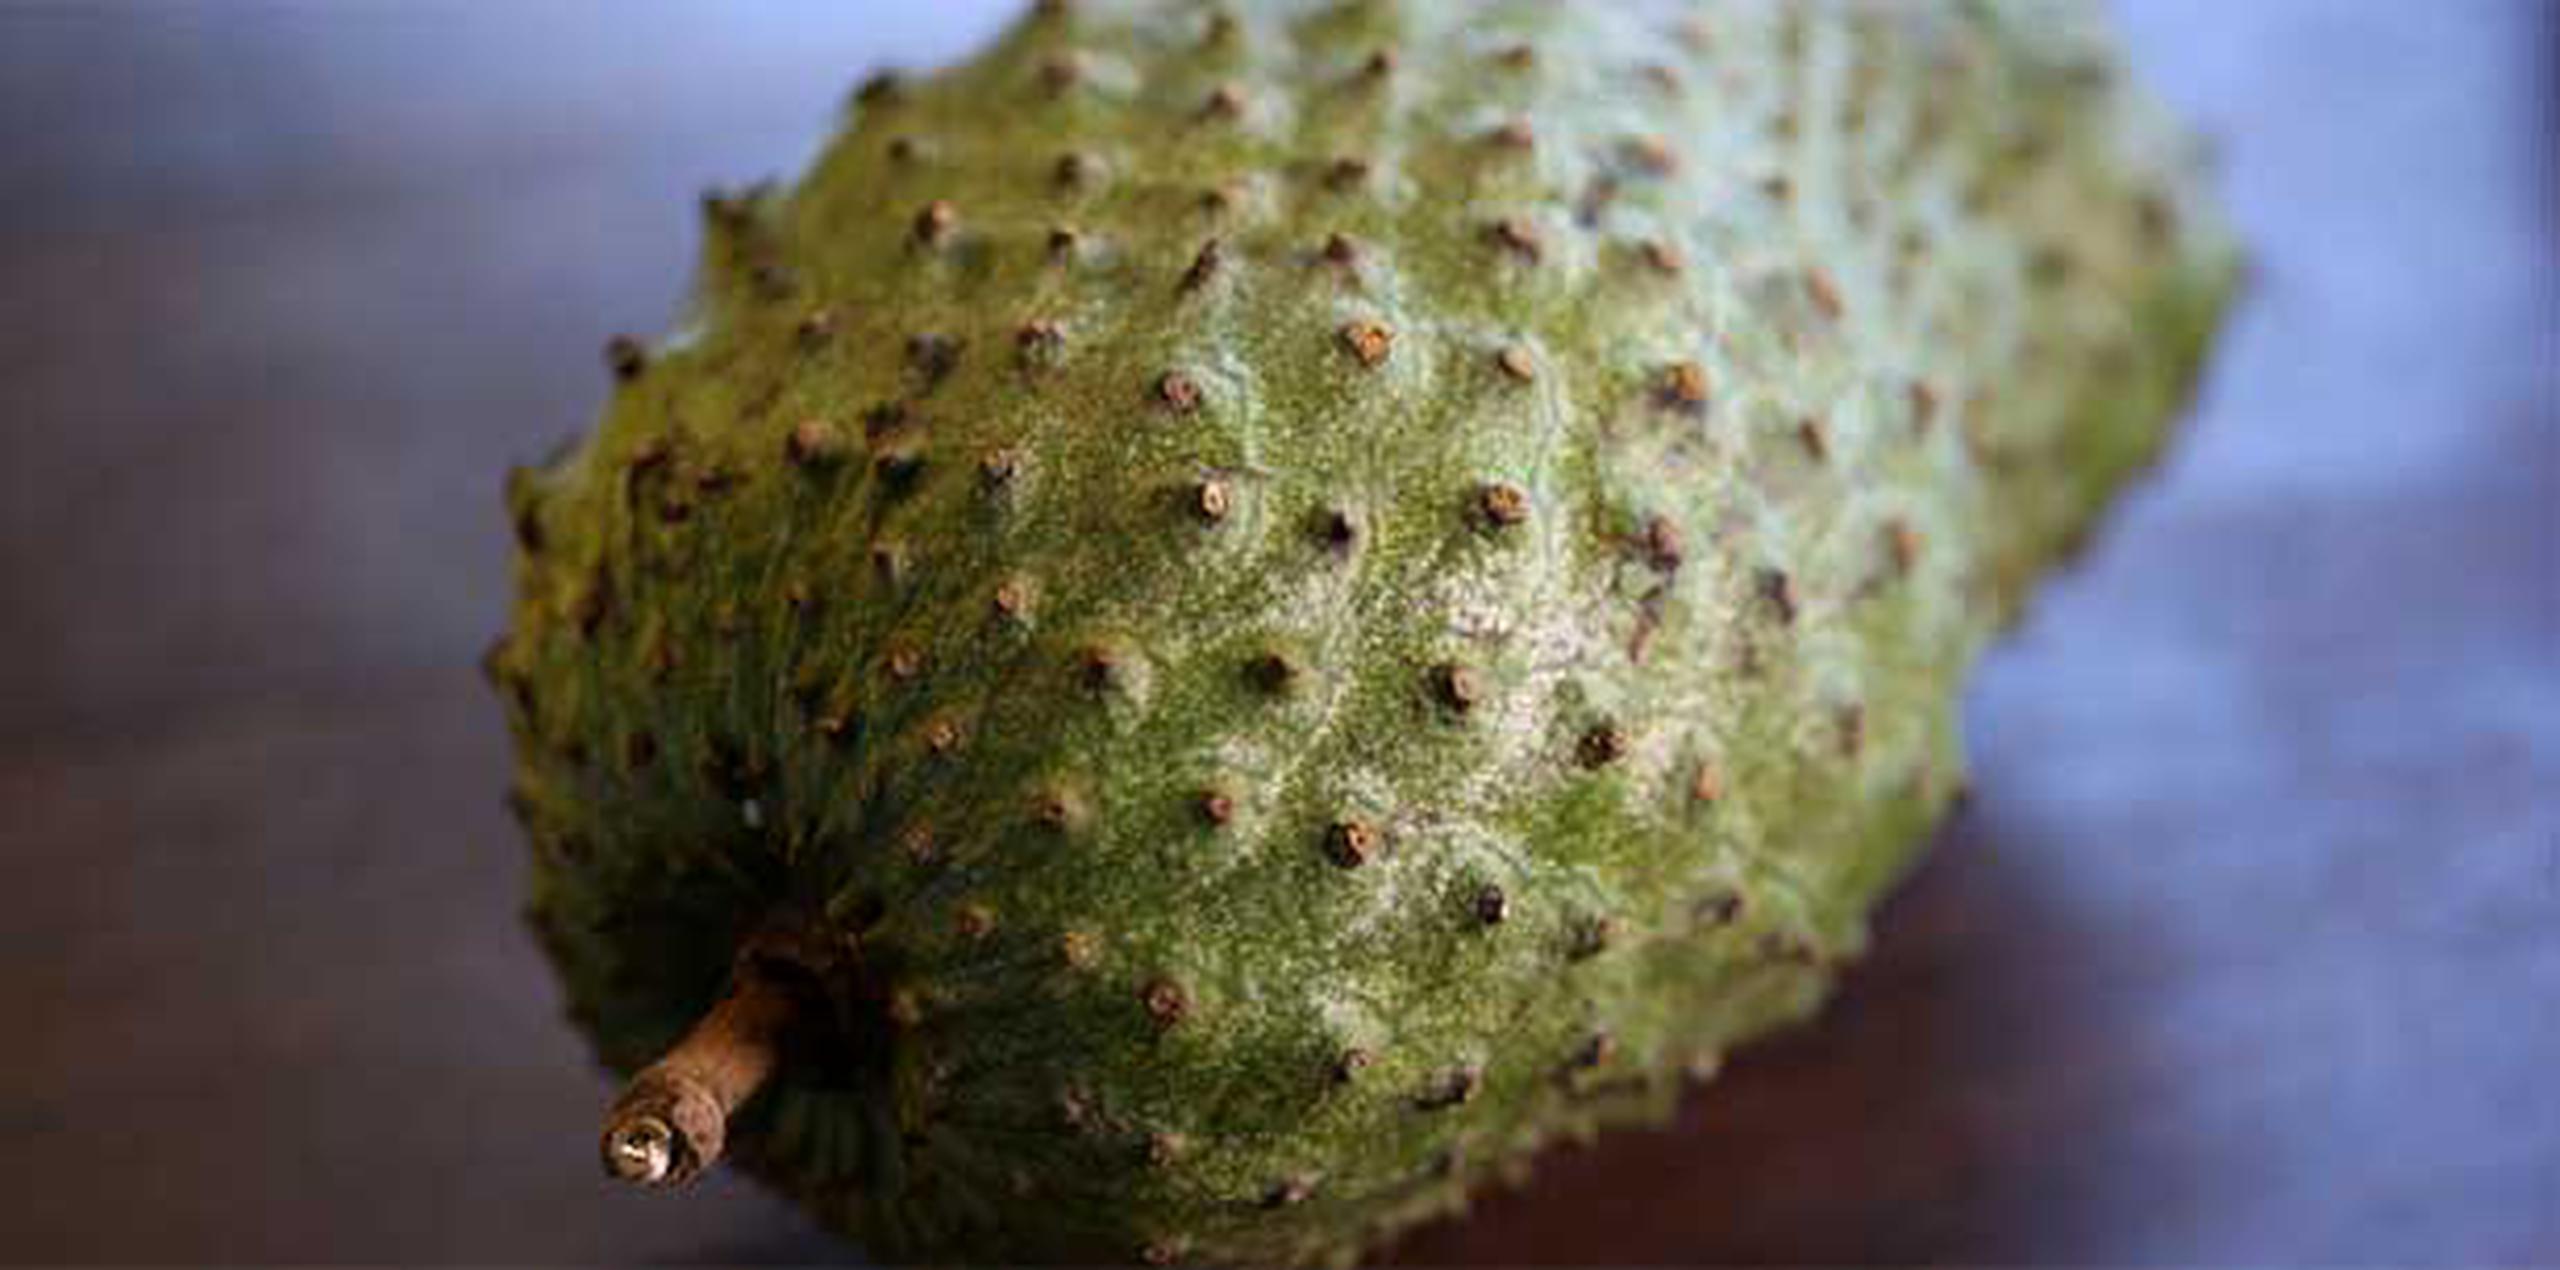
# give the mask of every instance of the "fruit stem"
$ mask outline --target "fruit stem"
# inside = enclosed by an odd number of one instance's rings
[[[729,990],[673,1049],[632,1078],[607,1114],[601,1145],[602,1162],[609,1176],[634,1185],[673,1187],[688,1182],[720,1157],[729,1115],[755,1093],[776,1067],[779,1035],[796,1010],[792,994],[751,956],[738,959]]]

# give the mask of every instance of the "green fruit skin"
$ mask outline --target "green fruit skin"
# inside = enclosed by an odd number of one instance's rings
[[[2138,95],[2086,13],[2060,5],[1619,6],[1382,1],[1045,6],[970,65],[864,91],[839,136],[796,185],[712,199],[695,310],[677,337],[615,354],[624,377],[591,438],[509,482],[520,605],[490,660],[520,751],[513,798],[533,845],[531,918],[602,1061],[625,1073],[651,1060],[719,994],[738,940],[781,921],[843,955],[817,971],[811,1034],[733,1127],[732,1156],[886,1258],[1341,1263],[1559,1138],[1666,1113],[1687,1073],[1817,1005],[1963,780],[1955,704],[1964,668],[2169,431],[2238,274],[2181,134]]]

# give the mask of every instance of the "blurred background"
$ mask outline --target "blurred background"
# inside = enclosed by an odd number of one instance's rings
[[[45,1262],[818,1262],[849,1256],[776,1203],[723,1176],[682,1199],[618,1192],[597,1175],[591,1143],[608,1086],[570,1030],[517,910],[521,845],[499,806],[507,762],[500,714],[472,667],[506,603],[501,473],[585,425],[605,394],[601,341],[668,325],[691,261],[701,187],[795,170],[864,71],[953,59],[1003,23],[1011,4],[14,2],[0,7],[0,1025],[0,1257]],[[1533,1183],[1398,1249],[1413,1262],[2517,1263],[2560,1260],[2560,230],[2555,214],[2560,7],[2535,0],[2146,0],[2121,6],[2143,73],[2214,138],[2258,271],[2183,444],[1985,669],[1967,701],[1978,795],[1883,921],[1874,953],[1817,1025],[1749,1052],[1671,1128],[1547,1157]]]

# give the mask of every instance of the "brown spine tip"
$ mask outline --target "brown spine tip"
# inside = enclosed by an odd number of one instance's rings
[[[1495,360],[1497,366],[1508,379],[1519,383],[1533,382],[1536,377],[1536,362],[1534,356],[1524,345],[1508,345],[1497,352]]]
[[[1242,183],[1231,181],[1202,190],[1196,201],[1202,211],[1214,217],[1220,217],[1233,210],[1244,201],[1246,191]]]
[[[1586,769],[1599,769],[1615,763],[1626,755],[1631,743],[1625,732],[1614,724],[1600,724],[1586,731],[1577,743],[1576,756],[1578,763]]]
[[[1525,43],[1508,45],[1496,54],[1496,60],[1504,69],[1517,70],[1529,69],[1535,65],[1537,58],[1535,47]]]
[[[628,382],[639,377],[647,365],[647,352],[638,339],[625,335],[617,335],[608,340],[604,348],[604,359],[611,373],[617,381]]]
[[[1883,532],[1888,559],[1897,576],[1908,576],[1916,566],[1921,547],[1920,535],[1908,522],[1897,519],[1887,523]]]
[[[1191,1012],[1192,1004],[1187,991],[1177,982],[1168,978],[1158,978],[1147,984],[1141,991],[1141,1001],[1147,1013],[1160,1029],[1169,1029],[1184,1021]]]
[[[1530,263],[1536,263],[1543,258],[1543,241],[1534,222],[1522,217],[1507,217],[1496,221],[1487,228],[1487,235],[1491,241],[1508,253]]]
[[[1449,662],[1433,667],[1428,678],[1434,698],[1453,712],[1466,714],[1481,700],[1482,690],[1480,679],[1473,669],[1461,663]]]
[[[1087,931],[1071,930],[1061,934],[1058,943],[1058,950],[1061,962],[1071,969],[1086,970],[1098,964],[1100,956],[1099,940]]]
[[[1121,653],[1105,645],[1090,645],[1078,650],[1075,656],[1076,678],[1085,690],[1092,693],[1106,693],[1124,686],[1126,671],[1125,659]]]
[[[1507,482],[1487,482],[1478,488],[1475,500],[1477,511],[1487,525],[1497,528],[1515,526],[1526,521],[1530,510],[1529,496],[1521,487]]]
[[[1042,829],[1053,834],[1067,834],[1080,829],[1086,820],[1087,812],[1081,800],[1072,792],[1062,788],[1052,788],[1035,797],[1032,810],[1034,822]]]
[[[979,459],[978,470],[981,489],[991,493],[1001,491],[1015,481],[1020,469],[1020,456],[1011,449],[1001,449],[987,453]]]
[[[1382,81],[1392,75],[1398,64],[1397,52],[1392,48],[1382,47],[1372,51],[1363,61],[1360,72],[1363,79],[1372,82]]]
[[[903,77],[895,71],[883,70],[868,76],[858,87],[854,98],[858,105],[880,107],[894,104],[902,98],[904,91]]]
[[[784,454],[786,461],[795,466],[818,467],[833,465],[845,455],[846,441],[841,429],[825,419],[811,418],[797,424],[785,439]]]
[[[1355,156],[1343,156],[1333,160],[1326,168],[1324,181],[1328,188],[1338,191],[1349,190],[1366,182],[1372,171],[1372,166],[1367,159]]]
[[[912,223],[912,232],[915,242],[928,247],[939,246],[949,238],[957,222],[957,211],[948,200],[937,199],[930,202],[917,212]]]
[[[1324,509],[1316,516],[1313,528],[1318,542],[1334,556],[1348,556],[1358,543],[1359,529],[1357,521],[1349,510],[1337,507]]]
[[[1159,376],[1153,385],[1153,394],[1158,404],[1178,414],[1194,413],[1201,406],[1202,394],[1196,382],[1182,371],[1167,371]]]
[[[1759,594],[1782,624],[1792,624],[1798,613],[1798,601],[1794,584],[1790,576],[1783,570],[1763,567],[1756,575]]]
[[[1046,239],[1046,249],[1049,259],[1054,262],[1061,262],[1072,259],[1079,249],[1082,239],[1079,231],[1066,225],[1051,228]]]
[[[1809,458],[1817,464],[1826,461],[1829,456],[1828,438],[1820,420],[1807,417],[1798,420],[1796,431],[1799,443]]]
[[[1380,832],[1367,822],[1357,819],[1343,819],[1329,826],[1325,838],[1325,850],[1329,859],[1339,867],[1347,870],[1360,867],[1375,858],[1382,845]]]
[[[1337,339],[1363,366],[1373,368],[1383,363],[1391,352],[1394,334],[1391,328],[1378,321],[1363,319],[1346,323],[1337,331]]]
[[[1535,135],[1531,124],[1523,119],[1514,119],[1504,123],[1487,134],[1487,141],[1498,149],[1517,152],[1525,152],[1535,147]]]
[[[1704,407],[1709,398],[1709,382],[1707,372],[1700,364],[1692,360],[1683,360],[1666,365],[1659,373],[1655,390],[1656,399],[1665,406],[1694,412]]]
[[[1836,321],[1843,316],[1844,303],[1836,282],[1828,271],[1818,268],[1806,271],[1804,282],[1807,294],[1816,309],[1826,320]]]
[[[1084,78],[1084,66],[1080,56],[1071,51],[1051,55],[1041,60],[1037,73],[1040,88],[1048,96],[1054,98],[1062,95],[1074,87]]]
[[[796,1009],[789,993],[748,958],[741,958],[728,991],[673,1049],[632,1079],[609,1111],[601,1141],[601,1160],[608,1175],[634,1185],[675,1186],[691,1180],[720,1157],[730,1115],[761,1087],[776,1066],[779,1036]]]
[[[1618,923],[1607,915],[1588,918],[1576,924],[1566,951],[1569,960],[1577,962],[1586,961],[1608,950],[1617,941]]]
[[[1192,488],[1190,497],[1191,509],[1196,517],[1204,522],[1213,524],[1223,521],[1231,511],[1232,497],[1229,485],[1222,479],[1211,477],[1197,482]]]
[[[1711,761],[1701,761],[1690,784],[1690,795],[1693,800],[1707,805],[1720,801],[1724,792],[1724,777],[1718,765]]]
[[[1907,390],[1914,434],[1926,436],[1931,429],[1936,415],[1938,400],[1936,391],[1926,381],[1914,380],[1909,385]]]
[[[1728,888],[1719,888],[1697,901],[1693,907],[1693,917],[1702,927],[1717,928],[1728,927],[1738,920],[1746,903],[1740,893]]]
[[[908,365],[930,385],[937,384],[957,368],[962,352],[960,340],[936,332],[918,332],[909,336],[905,343],[905,354]]]
[[[1374,1064],[1375,1058],[1368,1050],[1355,1047],[1343,1052],[1333,1063],[1328,1073],[1331,1083],[1338,1086],[1351,1084],[1366,1069]]]
[[[1639,245],[1639,253],[1647,267],[1657,273],[1674,277],[1686,269],[1686,258],[1675,246],[1658,239],[1647,239]]]
[[[991,609],[998,618],[1010,622],[1018,622],[1027,615],[1032,602],[1031,588],[1026,579],[1010,578],[999,583],[991,596]]]
[[[1237,119],[1245,112],[1246,98],[1242,87],[1232,83],[1218,85],[1204,100],[1197,115],[1204,120],[1225,121]]]
[[[1236,804],[1232,794],[1222,788],[1210,788],[1200,792],[1196,799],[1195,808],[1201,820],[1213,828],[1221,828],[1232,823],[1236,814]]]
[[[1327,262],[1340,266],[1350,266],[1358,263],[1360,255],[1359,247],[1355,240],[1340,232],[1335,232],[1328,235],[1321,248],[1322,256]]]
[[[1677,569],[1684,560],[1684,545],[1677,526],[1666,516],[1657,514],[1647,519],[1642,532],[1641,547],[1648,563],[1658,571],[1667,572]]]
[[[795,336],[800,346],[805,350],[814,350],[822,347],[834,337],[838,328],[838,320],[832,310],[820,308],[805,314],[795,326]]]
[[[1866,713],[1862,705],[1853,703],[1840,706],[1835,713],[1835,725],[1839,750],[1842,758],[1855,759],[1863,752],[1866,738]]]
[[[1420,1110],[1433,1111],[1450,1109],[1471,1102],[1481,1090],[1484,1074],[1479,1066],[1470,1065],[1452,1071],[1440,1082],[1417,1097],[1416,1105]]]
[[[1055,320],[1036,318],[1024,321],[1015,330],[1014,337],[1018,361],[1027,368],[1039,366],[1054,361],[1064,346],[1065,336],[1062,328]]]
[[[1302,671],[1293,660],[1284,653],[1269,651],[1256,656],[1246,664],[1245,672],[1248,682],[1266,696],[1283,696],[1294,692],[1302,675]]]
[[[886,654],[885,667],[891,679],[898,681],[912,681],[921,674],[924,663],[923,653],[911,646],[902,645],[893,648]]]
[[[1621,145],[1621,153],[1628,165],[1648,176],[1667,176],[1677,171],[1677,159],[1673,150],[1659,137],[1646,136],[1629,139]]]
[[[1200,291],[1217,276],[1223,264],[1224,252],[1222,241],[1213,237],[1204,242],[1180,278],[1178,290],[1187,293]]]

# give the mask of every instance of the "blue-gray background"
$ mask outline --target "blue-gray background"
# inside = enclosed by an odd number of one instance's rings
[[[514,916],[520,847],[499,809],[504,735],[471,661],[503,619],[502,468],[582,426],[602,397],[601,339],[665,326],[681,292],[701,186],[794,169],[861,72],[958,56],[1002,21],[1007,4],[19,3],[0,13],[0,1257],[47,1261],[819,1261],[840,1251],[772,1202],[723,1177],[682,1199],[614,1193],[594,1173],[591,1135],[605,1094]],[[2124,6],[2144,71],[2215,138],[2258,271],[2185,442],[1986,669],[1968,703],[1979,796],[1885,919],[1876,952],[1819,1025],[1746,1056],[1672,1128],[1549,1159],[1535,1184],[1400,1250],[1420,1261],[2488,1262],[2560,1259],[2560,326],[2553,58],[2560,8],[2532,1],[2180,0]]]

